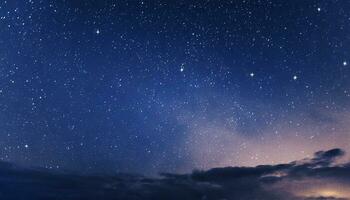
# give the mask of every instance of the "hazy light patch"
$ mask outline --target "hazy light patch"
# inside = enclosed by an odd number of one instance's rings
[[[240,132],[237,128],[235,122],[229,127],[222,118],[197,118],[195,117],[184,120],[179,120],[181,124],[187,127],[186,136],[180,145],[182,149],[186,149],[191,162],[191,167],[199,169],[209,169],[215,167],[238,166],[248,166],[267,165],[285,163],[297,160],[313,157],[313,153],[324,149],[341,148],[346,150],[350,149],[349,141],[350,137],[350,130],[348,112],[335,115],[327,112],[319,111],[323,115],[327,115],[332,119],[331,122],[315,122],[315,119],[308,118],[301,120],[296,116],[291,116],[289,121],[293,121],[296,125],[283,122],[278,122],[273,126],[261,130],[260,137],[250,137]],[[342,163],[350,159],[348,154],[333,164]],[[177,171],[181,172],[189,172],[192,168],[185,167]]]
[[[350,199],[350,190],[349,192],[350,184],[348,183],[344,183],[334,180],[326,178],[320,179],[308,178],[300,180],[286,180],[281,183],[277,186],[280,190],[283,190],[292,194],[299,197],[308,198],[333,198],[346,199]]]
[[[338,198],[343,198],[347,199],[350,198],[350,192],[346,191],[350,188],[346,187],[342,187],[336,186],[338,187],[332,187],[318,188],[312,189],[301,194],[301,196],[312,198],[310,197],[320,197],[331,198],[329,197]]]

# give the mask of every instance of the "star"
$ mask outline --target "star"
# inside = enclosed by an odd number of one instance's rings
[[[184,64],[181,64],[180,68],[180,72],[183,72],[184,70]]]
[[[95,33],[97,34],[101,34],[99,33],[101,32],[98,28]]]
[[[319,8],[318,6],[317,11],[320,12],[321,10],[320,6]]]
[[[348,65],[347,61],[343,61],[343,66],[347,66]]]
[[[293,80],[297,80],[298,78],[295,74],[293,77]]]
[[[254,72],[250,73],[250,77],[254,77],[256,75],[253,73]]]
[[[27,148],[29,147],[28,144],[25,144],[24,147]]]

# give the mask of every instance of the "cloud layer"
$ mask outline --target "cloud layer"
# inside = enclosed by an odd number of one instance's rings
[[[252,200],[256,199],[263,200],[303,200],[350,199],[350,193],[347,188],[350,188],[350,163],[340,164],[336,161],[346,153],[340,149],[334,149],[327,151],[320,151],[315,153],[313,158],[296,161],[287,164],[269,165],[263,165],[255,167],[237,167],[215,168],[205,171],[195,171],[189,174],[161,174],[161,178],[149,178],[139,175],[121,174],[113,176],[74,175],[70,173],[56,172],[50,172],[38,169],[26,169],[7,163],[0,163],[0,198],[5,200],[20,199],[58,199],[70,200],[81,199],[87,200],[94,199],[159,200],[163,199],[202,200],[216,199],[237,200]]]

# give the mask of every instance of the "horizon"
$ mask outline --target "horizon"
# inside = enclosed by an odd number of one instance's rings
[[[272,200],[276,199],[293,200],[343,200],[350,199],[350,191],[346,188],[350,188],[350,162],[340,164],[336,162],[346,154],[343,150],[337,148],[324,151],[319,151],[314,153],[313,157],[291,162],[272,165],[263,165],[252,167],[240,167],[232,166],[221,168],[214,168],[207,170],[198,170],[185,174],[162,173],[157,177],[149,177],[136,174],[116,174],[112,175],[94,174],[78,174],[71,172],[66,172],[59,169],[52,170],[44,169],[23,168],[9,163],[0,162],[0,183],[2,187],[0,197],[4,199],[63,199],[67,200],[74,199],[131,199],[135,200],[178,199],[190,200],[217,199],[251,199]]]

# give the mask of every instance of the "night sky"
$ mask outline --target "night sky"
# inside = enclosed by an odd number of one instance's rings
[[[317,151],[332,148],[350,149],[350,1],[346,0],[230,0],[179,0],[175,1],[155,0],[144,1],[78,0],[5,0],[0,2],[0,160],[28,167],[38,167],[53,170],[67,170],[85,173],[114,173],[121,172],[154,175],[160,172],[187,173],[195,169],[206,169],[229,166],[250,166],[288,162],[312,156]]]

